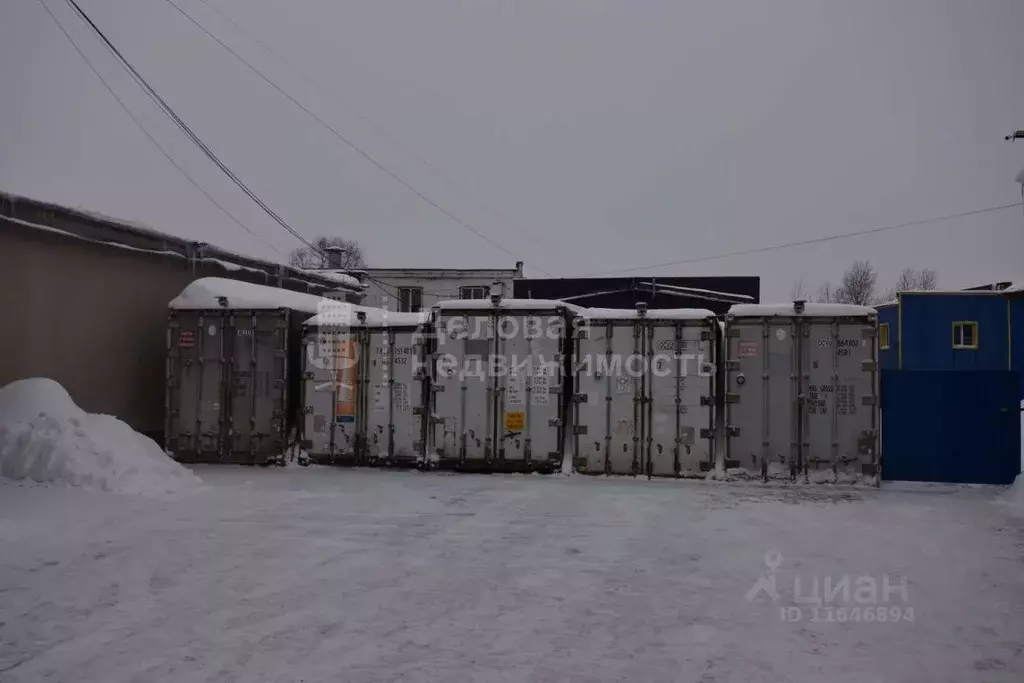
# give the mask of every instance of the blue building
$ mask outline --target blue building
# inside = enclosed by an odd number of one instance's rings
[[[1023,370],[1024,364],[1024,292],[1010,292],[991,288],[985,289],[954,291],[900,292],[896,301],[878,306],[879,318],[879,357],[882,370]]]

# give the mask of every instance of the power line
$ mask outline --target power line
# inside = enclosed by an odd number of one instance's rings
[[[908,222],[895,225],[886,226],[793,242],[752,249],[729,252],[713,255],[652,264],[587,274],[581,277],[600,276],[644,270],[648,270],[662,267],[716,260],[731,257],[765,252],[848,238],[948,220],[1019,207],[1023,202],[1014,203]]]
[[[501,251],[517,259],[520,257],[443,207],[426,195],[412,186],[371,155],[343,135],[315,113],[302,104],[211,32],[184,10],[173,0],[164,0],[182,15],[274,89],[316,121],[333,135],[405,188],[459,225],[468,230]],[[552,274],[545,271],[534,264],[537,269],[553,278]]]
[[[64,0],[82,18],[118,59],[121,64],[158,106],[164,114],[168,116],[205,155],[269,216],[277,223],[314,252],[319,251],[307,241],[280,216],[252,191],[192,130],[174,111],[166,101],[158,94],[83,10],[75,0]]]
[[[469,191],[440,168],[423,157],[382,126],[376,123],[314,77],[299,67],[265,41],[254,34],[209,0],[199,0],[211,11],[218,15],[240,33],[272,55],[320,92],[337,103],[375,131],[381,137],[402,153],[418,162],[500,222],[532,239],[542,243],[546,241],[524,229],[501,211],[488,203],[478,200],[473,201]]]
[[[193,186],[199,191],[230,220],[271,249],[282,256],[286,255],[244,224],[232,214],[206,190],[180,165],[173,159],[169,153],[148,131],[139,119],[131,111],[106,80],[88,58],[43,0],[38,0],[47,13],[75,50],[105,88],[139,129],[181,175]]]

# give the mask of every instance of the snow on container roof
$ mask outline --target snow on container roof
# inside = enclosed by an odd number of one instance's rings
[[[396,327],[413,327],[428,323],[430,314],[428,310],[415,313],[402,313],[347,304],[342,304],[331,310],[323,311],[317,315],[305,321],[304,325],[308,327],[358,327],[373,328]],[[358,312],[366,313],[364,319],[359,321]]]
[[[477,310],[492,310],[496,308],[506,310],[522,311],[553,310],[560,308],[579,314],[584,310],[578,306],[559,300],[502,298],[496,304],[489,299],[470,299],[441,301],[433,307],[439,310],[454,310],[458,311]]]
[[[260,310],[289,309],[315,315],[331,307],[339,307],[341,303],[320,296],[223,278],[209,277],[199,279],[188,285],[179,296],[170,302],[169,308],[180,310],[198,310],[228,308],[233,309]],[[220,302],[225,299],[225,306]]]
[[[820,316],[824,317],[843,316],[865,316],[874,315],[878,312],[872,307],[848,304],[806,303],[802,314],[796,314],[793,303],[781,303],[779,304],[739,304],[731,306],[728,314],[737,317],[795,316]]]
[[[702,320],[715,317],[715,313],[706,309],[684,308],[682,309],[650,309],[645,312],[644,319],[655,320]],[[582,318],[597,320],[635,320],[641,317],[636,309],[586,308],[579,313]]]
[[[312,275],[321,277],[325,279],[342,285],[349,288],[361,289],[365,286],[355,277],[347,273],[334,270],[302,269],[302,272]]]

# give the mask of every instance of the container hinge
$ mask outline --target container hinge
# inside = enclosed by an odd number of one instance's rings
[[[709,330],[702,330],[700,333],[700,341],[709,341],[713,340],[712,332]]]
[[[433,384],[430,388],[432,392],[444,392],[445,390],[445,385],[441,385]]]
[[[700,396],[700,404],[702,407],[707,406],[715,406],[715,401],[713,396]]]
[[[572,401],[576,403],[584,403],[588,402],[588,394],[584,393],[577,393],[572,396]]]
[[[870,359],[866,359],[861,361],[861,369],[864,371],[877,371],[877,365],[875,361]]]
[[[701,439],[714,439],[714,430],[709,428],[701,428],[699,431],[699,435]]]
[[[579,339],[586,340],[590,338],[589,327],[583,327],[577,328],[574,332],[574,338]]]
[[[421,367],[416,369],[413,376],[414,380],[423,380],[428,377],[428,373],[426,368]]]
[[[412,409],[412,414],[415,415],[419,416],[424,414],[424,407],[422,406],[414,406]]]
[[[303,411],[306,414],[313,414],[315,408],[311,405],[308,405],[304,406]]]
[[[726,371],[739,371],[741,367],[740,360],[727,360],[725,363]]]
[[[306,380],[310,380],[314,379],[314,372],[310,371],[305,371],[303,374],[303,378]]]
[[[588,429],[587,425],[576,425],[573,429],[573,433],[577,435],[583,435],[588,433]]]
[[[548,426],[558,427],[562,427],[564,423],[561,418],[550,418],[548,421]]]
[[[740,395],[736,393],[726,393],[725,398],[725,403],[740,403]]]
[[[726,435],[730,437],[736,437],[740,436],[741,431],[739,427],[731,426],[726,426]]]
[[[872,406],[876,405],[877,401],[877,396],[873,395],[863,395],[861,398],[861,404],[865,406]]]

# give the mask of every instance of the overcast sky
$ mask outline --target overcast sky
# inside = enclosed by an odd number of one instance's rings
[[[582,275],[714,255],[1013,203],[1022,197],[1014,177],[1024,164],[1024,143],[1006,143],[1002,136],[1024,125],[1024,2],[1017,0],[835,0],[812,2],[652,0],[174,0],[271,79],[414,188],[526,261],[528,274]],[[235,225],[175,170],[111,97],[36,0],[3,0],[0,39],[0,189],[143,222],[160,230],[277,260],[297,245],[202,156],[147,99],[63,0],[45,1],[132,111],[190,174],[266,244]],[[515,259],[454,222],[326,131],[162,0],[79,0],[80,4],[179,114],[252,189],[301,233],[341,235],[360,242],[372,267],[512,267]],[[962,287],[1024,274],[1024,208],[826,243],[636,272],[657,275],[760,275],[764,300],[786,298],[801,275],[812,289],[860,257],[872,260],[887,287],[903,266],[936,268],[942,286]],[[210,9],[211,3],[336,94],[330,99]]]

